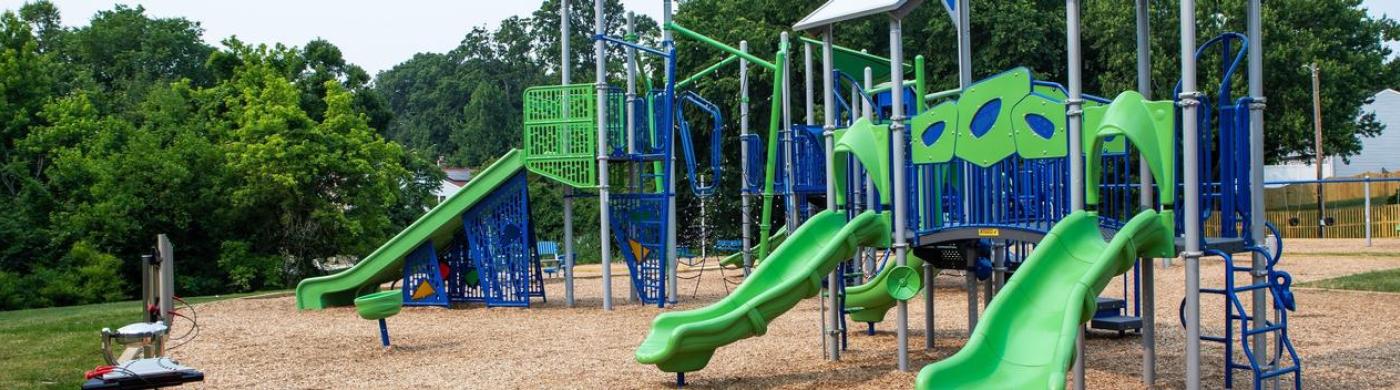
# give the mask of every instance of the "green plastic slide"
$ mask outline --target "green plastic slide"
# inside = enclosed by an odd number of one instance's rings
[[[884,267],[867,283],[846,288],[845,307],[852,321],[863,322],[881,322],[890,308],[896,307],[897,301],[890,295],[887,284],[891,271],[896,268],[891,258]],[[913,269],[918,278],[923,278],[923,260],[910,254],[907,259],[907,266]]]
[[[727,297],[709,306],[691,310],[659,314],[654,320],[650,332],[634,354],[639,363],[655,365],[665,372],[687,372],[700,370],[706,366],[717,348],[745,338],[764,334],[769,322],[792,308],[801,300],[818,294],[823,280],[840,261],[851,257],[858,246],[888,247],[891,229],[888,213],[863,212],[848,222],[843,212],[824,211],[814,216],[793,232],[784,244],[780,246],[741,284]]]
[[[1001,292],[994,297],[967,344],[953,356],[923,368],[917,377],[916,389],[1061,389],[1065,388],[1066,372],[1073,360],[1075,339],[1079,328],[1093,316],[1097,297],[1111,279],[1131,269],[1139,254],[1162,250],[1173,245],[1172,232],[1165,228],[1157,211],[1146,210],[1136,214],[1108,243],[1103,239],[1097,214],[1082,211],[1076,212],[1056,224]]]
[[[742,267],[743,263],[743,250],[729,255],[721,260],[720,265],[728,267]],[[769,239],[770,245],[778,246],[782,244],[786,237],[787,228],[785,224],[775,232],[771,234]],[[750,248],[755,257],[758,246],[755,244]],[[755,258],[755,266],[760,260]]]
[[[482,170],[458,192],[445,200],[381,246],[354,266],[335,274],[302,280],[295,289],[298,309],[313,310],[328,307],[352,305],[355,298],[376,291],[380,284],[401,278],[405,257],[421,245],[430,240],[438,247],[443,247],[449,242],[454,234],[462,229],[461,215],[494,190],[523,170],[524,166],[523,152],[513,149],[488,167]]]

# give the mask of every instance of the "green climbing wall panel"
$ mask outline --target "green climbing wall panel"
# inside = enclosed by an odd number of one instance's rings
[[[1028,69],[1021,66],[970,85],[962,94],[957,104],[959,125],[957,129],[957,139],[955,153],[959,158],[979,166],[988,167],[1016,153],[1012,113],[1014,105],[1031,92],[1031,77]]]
[[[1063,102],[1036,92],[1026,96],[1012,109],[1013,124],[1017,153],[1022,157],[1028,159],[1051,158],[1063,157],[1067,155],[1067,134],[1065,108]]]
[[[958,110],[956,102],[952,101],[946,101],[929,109],[912,119],[910,123],[912,148],[910,153],[914,164],[939,163],[950,161],[954,154],[957,136]]]
[[[593,84],[573,84],[574,85],[539,86],[526,89],[523,98],[525,164],[530,171],[577,188],[590,188],[596,186],[597,127],[596,120],[596,96]]]

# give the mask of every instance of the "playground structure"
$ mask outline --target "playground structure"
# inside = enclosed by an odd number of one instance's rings
[[[390,281],[401,280],[404,306],[481,302],[491,306],[528,306],[532,297],[544,298],[539,251],[530,217],[525,175],[531,172],[566,185],[562,270],[566,305],[573,306],[573,201],[596,195],[600,205],[603,309],[612,309],[611,262],[616,248],[629,270],[631,295],[640,302],[662,307],[677,300],[676,145],[681,146],[690,190],[700,198],[714,196],[724,172],[720,164],[723,118],[717,105],[684,87],[735,61],[739,66],[743,233],[738,252],[723,262],[742,267],[747,279],[723,300],[702,309],[660,314],[635,356],[639,361],[679,375],[704,368],[717,347],[765,333],[766,324],[805,298],[824,294],[823,339],[828,358],[836,361],[848,344],[846,320],[876,324],[895,308],[899,370],[908,370],[908,300],[920,290],[925,294],[925,329],[933,329],[932,279],[942,268],[966,271],[970,341],[957,355],[922,370],[918,387],[1063,386],[1071,362],[1076,386],[1083,386],[1084,327],[1142,331],[1144,384],[1155,381],[1153,258],[1185,257],[1187,293],[1180,310],[1188,339],[1223,343],[1226,387],[1237,370],[1247,371],[1257,389],[1267,380],[1292,374],[1294,386],[1301,388],[1301,362],[1287,336],[1287,312],[1293,310],[1289,275],[1277,269],[1282,241],[1269,240],[1263,211],[1262,90],[1258,0],[1249,1],[1249,34],[1227,34],[1196,45],[1193,1],[1182,1],[1182,77],[1169,100],[1151,101],[1146,0],[1138,0],[1138,89],[1109,100],[1081,92],[1078,0],[1067,0],[1069,75],[1066,85],[1035,79],[1029,69],[1015,68],[976,82],[972,80],[967,0],[945,0],[959,36],[959,89],[929,93],[923,58],[916,56],[910,73],[901,50],[901,18],[921,1],[829,1],[792,28],[817,33],[821,39],[801,38],[807,79],[805,124],[793,124],[791,42],[784,32],[771,61],[751,54],[745,41],[735,48],[673,23],[667,1],[659,49],[639,44],[629,16],[627,37],[606,36],[601,1],[595,1],[595,83],[570,84],[567,23],[563,23],[562,85],[533,87],[525,92],[525,148],[505,155],[466,186],[346,272],[301,282],[296,294],[301,309],[347,305]],[[891,53],[887,59],[833,44],[835,24],[872,15],[890,16]],[[774,75],[768,134],[749,132],[749,64]],[[674,33],[730,56],[678,82]],[[711,116],[709,180],[697,163],[695,143],[683,106]],[[1226,323],[1222,335],[1200,334],[1200,292],[1225,296]],[[1196,57],[1218,54],[1223,58],[1217,89],[1210,96],[1197,89]],[[662,88],[637,92],[639,52],[662,61]],[[1207,255],[1228,264],[1225,287],[1201,288],[1198,262]],[[626,49],[626,87],[610,86],[606,69],[608,44]],[[1200,387],[1200,343],[1187,343],[1187,386]],[[1230,89],[1239,66],[1247,65],[1248,93],[1241,97]],[[1098,298],[1112,278],[1125,273],[1122,297]],[[815,90],[822,91],[823,121],[815,123]],[[821,71],[813,71],[812,46],[821,45]],[[1234,266],[1232,255],[1252,255],[1252,266]],[[776,228],[772,220],[781,201],[785,222]],[[923,347],[935,346],[931,330]]]
[[[704,309],[659,315],[637,354],[638,361],[678,374],[704,367],[715,348],[762,332],[767,322],[792,306],[795,298],[817,295],[823,273],[831,290],[838,290],[841,265],[860,249],[814,245],[809,235],[854,246],[892,246],[896,267],[907,267],[910,244],[937,261],[949,250],[964,252],[970,269],[975,267],[974,244],[990,239],[992,261],[986,324],[977,326],[977,280],[968,272],[971,341],[961,354],[923,370],[919,387],[971,387],[1016,384],[1061,387],[1073,356],[1082,356],[1083,324],[1105,310],[1096,296],[1113,276],[1131,271],[1135,311],[1149,320],[1108,316],[1104,322],[1132,322],[1143,329],[1145,383],[1151,384],[1155,375],[1151,259],[1182,254],[1187,264],[1187,296],[1181,311],[1189,339],[1224,343],[1225,386],[1231,386],[1235,370],[1248,371],[1256,389],[1269,379],[1293,373],[1293,386],[1301,387],[1301,363],[1287,336],[1287,312],[1294,309],[1287,273],[1276,270],[1282,244],[1268,241],[1262,210],[1262,111],[1258,2],[1250,2],[1250,35],[1226,34],[1196,46],[1192,2],[1183,2],[1183,75],[1170,102],[1149,102],[1146,2],[1139,2],[1140,94],[1125,93],[1112,102],[1080,92],[1077,1],[1069,1],[1069,86],[1031,80],[1028,72],[1014,70],[975,84],[969,81],[966,2],[946,2],[959,27],[962,72],[959,90],[927,94],[918,57],[913,86],[904,81],[899,19],[919,2],[852,2],[831,0],[793,28],[822,34],[825,121],[819,134],[808,127],[785,126],[781,158],[774,152],[778,131],[770,132],[763,191],[765,203],[759,239],[767,239],[775,173],[781,165],[792,238],[772,252],[761,242],[750,283],[764,284],[769,291],[748,296],[742,284],[729,298]],[[883,95],[869,81],[843,102],[834,83],[856,72],[834,68],[831,28],[837,22],[887,12],[891,17],[890,79]],[[1199,293],[1224,295],[1227,317],[1223,335],[1200,335]],[[1221,81],[1213,97],[1197,92],[1195,58],[1216,52],[1222,55]],[[1058,342],[1028,352],[1058,351],[1046,360],[1021,357],[1001,347],[1046,332],[1061,335]],[[823,227],[801,228],[803,187],[825,186],[826,210],[811,217]],[[1199,287],[1199,262],[1202,256],[1221,258],[1228,267],[1224,288]],[[842,318],[836,309],[826,322],[828,357],[839,359]],[[903,301],[896,303],[900,369],[907,369],[907,309]],[[1199,343],[1187,343],[1187,384],[1200,386]],[[1231,78],[1249,55],[1248,96],[1238,98],[1231,90]],[[893,234],[888,245],[866,231],[871,219],[892,218]],[[864,206],[890,214],[858,213],[862,178],[872,177],[875,198]],[[1069,308],[1052,318],[1012,314],[1032,305]],[[886,116],[857,120],[852,105],[867,103]],[[1079,258],[1088,268],[1078,270],[1038,262],[1074,263],[1054,258]],[[1038,273],[1002,287],[1007,271]],[[1231,256],[1244,253],[1255,257],[1252,266],[1235,266]],[[802,163],[804,142],[825,156]],[[786,69],[787,39],[779,43],[777,67]],[[753,192],[754,163],[746,158],[746,189]],[[828,308],[842,308],[840,291],[830,292]],[[1218,217],[1218,230],[1205,236],[1203,223]],[[1075,361],[1075,384],[1083,385],[1083,361]],[[833,220],[838,210],[854,217],[847,226]],[[784,248],[795,245],[816,251],[790,255]],[[933,262],[926,262],[921,277],[931,279]],[[1098,234],[1099,228],[1116,233],[1107,243]],[[745,135],[747,158],[757,142]],[[846,311],[871,312],[847,301]],[[1027,295],[1050,300],[1026,304]],[[852,288],[864,295],[877,288]],[[782,95],[792,91],[784,77]],[[667,30],[685,31],[668,21]],[[1240,272],[1248,281],[1235,283]],[[1180,219],[1175,206],[1185,206]]]

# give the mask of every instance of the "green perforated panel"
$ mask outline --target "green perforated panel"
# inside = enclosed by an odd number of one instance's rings
[[[1016,103],[1031,92],[1031,80],[1029,71],[1021,66],[971,85],[962,95],[958,102],[958,119],[956,156],[979,166],[987,167],[994,164],[1016,152],[1013,127],[1012,110]]]
[[[1012,113],[1017,153],[1022,157],[1028,159],[1063,157],[1067,154],[1067,134],[1065,108],[1061,101],[1036,93],[1032,93],[1021,100],[1013,109]]]
[[[957,104],[951,100],[937,105],[914,117],[910,123],[912,148],[911,157],[914,164],[939,163],[950,161],[954,154],[957,135],[958,111]]]
[[[593,84],[575,84],[569,85],[530,87],[523,95],[525,164],[529,171],[577,188],[590,188],[596,186],[597,125],[596,120],[596,96]]]

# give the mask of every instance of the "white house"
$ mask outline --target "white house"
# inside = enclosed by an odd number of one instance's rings
[[[468,168],[450,168],[444,167],[443,169],[446,174],[446,178],[442,180],[438,189],[433,193],[439,203],[455,194],[471,179],[472,173]]]
[[[1386,129],[1379,136],[1372,138],[1361,137],[1362,149],[1359,154],[1350,157],[1350,163],[1339,161],[1335,169],[1335,174],[1342,177],[1362,175],[1369,172],[1376,173],[1384,171],[1391,172],[1400,171],[1400,93],[1392,89],[1387,89],[1378,93],[1373,97],[1374,101],[1364,107],[1363,112],[1376,112],[1376,120],[1386,125]]]

